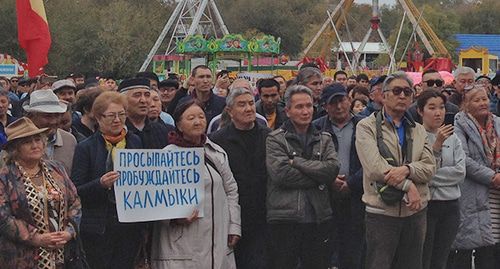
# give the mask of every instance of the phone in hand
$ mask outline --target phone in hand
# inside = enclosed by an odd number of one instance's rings
[[[445,116],[444,121],[444,125],[452,125],[453,127],[454,123],[454,119],[455,115],[450,113],[446,113]]]

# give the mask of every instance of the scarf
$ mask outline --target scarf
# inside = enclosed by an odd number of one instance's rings
[[[173,144],[182,147],[190,148],[191,147],[203,147],[206,142],[207,138],[206,134],[202,134],[200,143],[199,144],[195,144],[191,142],[184,139],[183,134],[179,131],[175,130],[177,131],[173,131],[168,134],[168,140],[169,144]]]
[[[500,144],[498,140],[496,131],[494,127],[494,121],[491,112],[488,116],[485,127],[484,129],[479,123],[472,115],[468,114],[469,118],[473,121],[479,132],[483,143],[486,156],[491,165],[491,168],[496,171],[500,166]]]
[[[115,145],[116,144],[123,140],[124,140],[125,137],[127,133],[125,129],[122,129],[122,130],[119,135],[115,136],[111,136],[103,134],[102,134],[106,142],[108,142]]]
[[[113,163],[115,155],[115,150],[118,149],[125,149],[126,145],[126,140],[125,138],[127,133],[125,129],[122,129],[121,133],[119,135],[115,136],[110,136],[102,134],[105,142],[108,153],[106,161],[106,172],[113,171]]]

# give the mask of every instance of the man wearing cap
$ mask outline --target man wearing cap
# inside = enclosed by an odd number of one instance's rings
[[[361,268],[363,254],[364,238],[364,205],[361,199],[363,192],[363,187],[362,168],[355,147],[355,132],[356,126],[361,118],[353,115],[350,111],[351,100],[347,94],[346,89],[341,83],[334,83],[323,90],[321,98],[321,102],[327,111],[326,115],[314,121],[313,124],[317,129],[331,134],[332,140],[338,155],[340,166],[339,174],[332,185],[333,193],[332,197],[335,216],[334,221],[337,233],[335,243],[335,250],[338,251],[338,268]]]
[[[71,105],[73,105],[74,104],[76,100],[75,96],[76,88],[75,84],[70,80],[68,79],[62,79],[64,80],[59,80],[53,83],[52,85],[52,89],[59,99],[67,102]]]
[[[129,131],[133,132],[141,138],[144,148],[149,149],[160,149],[166,146],[168,143],[167,137],[169,132],[174,130],[173,126],[166,124],[161,124],[157,122],[149,122],[148,115],[151,104],[150,81],[146,78],[132,78],[130,79],[126,79],[120,83],[118,90],[120,93],[126,95],[128,103],[127,116],[126,125]]]
[[[441,76],[439,72],[433,69],[428,69],[422,73],[422,91],[431,90],[441,93],[444,85],[444,81]],[[453,124],[454,120],[454,116],[459,112],[459,107],[451,102],[447,100],[445,104],[445,119],[444,124]],[[421,124],[422,124],[422,119],[421,115],[417,113],[417,105],[415,101],[408,110],[409,114],[412,116],[413,120]]]
[[[366,253],[366,269],[422,269],[423,246],[425,238],[427,214],[427,202],[429,198],[429,189],[428,184],[435,172],[436,161],[432,150],[427,140],[427,132],[423,126],[414,122],[406,112],[412,101],[414,93],[411,80],[401,71],[388,76],[383,83],[383,108],[380,112],[374,113],[360,121],[356,128],[356,139],[355,144],[359,159],[363,168],[363,185],[364,191],[362,199],[365,203],[365,220],[367,248]]]
[[[300,260],[302,268],[329,268],[331,256],[330,250],[332,222],[332,212],[329,188],[338,174],[339,166],[331,135],[326,132],[321,132],[312,126],[313,110],[313,95],[311,90],[303,85],[295,85],[288,88],[285,94],[286,106],[286,112],[289,119],[278,129],[269,134],[266,143],[266,162],[268,174],[267,189],[267,219],[270,231],[270,250],[271,268],[296,268]]]
[[[46,154],[49,159],[58,161],[62,163],[69,175],[71,173],[74,150],[77,143],[75,137],[71,134],[59,128],[59,124],[62,116],[67,110],[67,105],[61,102],[55,94],[50,90],[37,90],[32,93],[30,97],[29,104],[22,106],[27,113],[26,116],[39,128],[49,128],[47,145],[46,150]]]
[[[192,75],[195,87],[190,96],[186,96],[178,102],[181,103],[191,99],[196,99],[200,104],[205,113],[206,117],[208,123],[216,116],[222,113],[226,104],[225,103],[225,98],[218,96],[212,92],[212,74],[210,68],[204,65],[200,65],[195,67],[192,71]]]
[[[370,83],[371,87],[370,88],[370,101],[365,109],[361,112],[358,115],[362,117],[366,117],[370,116],[373,112],[380,111],[383,105],[383,101],[382,84],[386,78],[388,76],[384,75],[376,78],[373,78]]]

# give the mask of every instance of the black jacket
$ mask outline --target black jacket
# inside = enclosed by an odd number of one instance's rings
[[[226,105],[225,98],[215,95],[210,89],[210,97],[206,103],[201,105],[203,110],[204,110],[207,122],[207,124],[210,123],[213,118],[218,115],[222,113]],[[178,104],[180,104],[197,97],[196,96],[195,91],[190,95],[186,96],[179,100]]]
[[[355,135],[356,131],[355,131],[357,123],[363,118],[357,116],[353,116],[351,120],[354,126],[351,145],[351,153],[349,163],[349,174],[347,178],[347,183],[351,191],[355,194],[359,196],[363,195],[363,178],[362,167],[358,157],[355,145],[356,136]],[[313,125],[319,130],[323,132],[327,132],[331,134],[334,145],[337,153],[339,147],[338,140],[332,128],[332,124],[327,115],[313,121]]]
[[[71,178],[77,188],[78,194],[80,196],[82,207],[82,218],[80,228],[82,232],[94,234],[104,234],[106,225],[110,217],[116,216],[116,209],[115,204],[111,202],[110,197],[114,197],[114,191],[103,188],[100,182],[100,177],[106,173],[106,161],[108,153],[104,139],[100,131],[98,131],[91,136],[80,143],[76,145],[73,161],[74,165],[72,171]],[[142,144],[139,137],[128,131],[126,138],[126,149],[142,149]]]
[[[245,139],[242,135],[243,131],[237,130],[232,123],[227,126],[210,135],[210,139],[222,147],[228,155],[229,163],[231,170],[238,185],[239,201],[241,208],[242,229],[244,230],[256,224],[266,224],[266,193],[267,175],[265,159],[266,149],[266,139],[271,130],[265,126],[255,123],[255,127],[246,133],[250,139]]]
[[[276,129],[280,128],[285,121],[289,119],[288,118],[286,115],[283,105],[280,103],[278,103],[276,109],[276,117],[274,129]],[[266,117],[266,114],[263,107],[262,100],[258,100],[256,104],[256,112],[265,117]]]
[[[140,139],[142,143],[144,149],[161,149],[168,145],[168,133],[175,130],[175,127],[167,124],[162,124],[158,122],[151,122],[148,118],[142,131],[137,129],[128,118],[126,124],[128,131],[133,133],[137,135]]]

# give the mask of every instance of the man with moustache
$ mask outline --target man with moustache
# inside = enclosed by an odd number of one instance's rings
[[[46,90],[38,90],[33,92],[30,97],[29,103],[23,107],[27,114],[25,115],[39,128],[49,128],[47,145],[46,150],[46,154],[49,159],[58,161],[62,163],[69,175],[71,172],[74,151],[77,143],[75,137],[71,134],[59,128],[60,120],[67,109],[67,105],[59,100],[52,90],[48,89]]]

